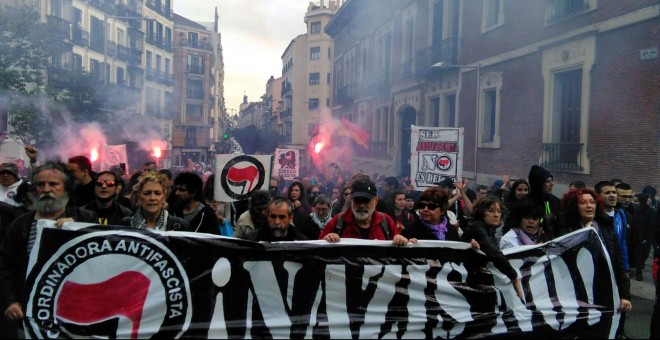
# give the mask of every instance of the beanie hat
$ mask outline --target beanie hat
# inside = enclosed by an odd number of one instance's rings
[[[0,164],[0,173],[4,172],[8,172],[10,173],[17,179],[19,178],[18,174],[18,170],[17,165],[11,162],[7,162]]]

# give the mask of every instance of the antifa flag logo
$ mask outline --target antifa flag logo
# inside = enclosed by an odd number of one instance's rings
[[[126,318],[129,322],[131,339],[137,339],[143,310],[149,289],[150,281],[147,277],[138,272],[129,271],[120,274],[108,280],[94,284],[83,284],[67,281],[63,285],[57,301],[56,317],[69,323],[75,323],[79,325],[86,325],[99,324],[114,319],[112,325],[116,325],[117,333],[125,334],[130,332],[117,329],[125,322],[118,322],[120,317]],[[117,334],[105,334],[112,337]]]
[[[250,192],[262,187],[265,181],[266,172],[263,164],[257,159],[251,156],[245,155],[234,157],[229,161],[222,170],[221,175],[221,184],[223,191],[230,197],[239,200],[246,198]]]
[[[28,331],[33,338],[81,337],[128,338],[162,337],[173,338],[181,336],[188,328],[192,315],[191,293],[187,276],[180,262],[163,244],[148,236],[135,232],[128,232],[124,238],[110,240],[106,237],[111,231],[89,233],[72,240],[58,249],[49,259],[38,276],[34,278],[33,289],[29,297],[26,310],[26,318],[30,321]],[[101,276],[88,274],[100,267],[104,268]]]
[[[437,168],[442,171],[447,171],[451,169],[453,163],[451,158],[447,156],[442,156],[438,158],[437,163]]]

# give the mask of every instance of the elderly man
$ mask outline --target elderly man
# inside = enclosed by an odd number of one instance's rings
[[[27,213],[19,217],[10,224],[0,246],[0,308],[8,320],[20,321],[24,315],[22,304],[25,300],[24,281],[27,268],[27,260],[35,242],[37,221],[43,219],[54,220],[56,227],[60,228],[65,222],[96,222],[95,213],[69,204],[69,198],[73,191],[73,179],[65,164],[57,162],[48,162],[35,169],[32,178],[32,182],[34,193],[34,212]]]
[[[305,236],[298,231],[292,223],[293,217],[293,205],[287,198],[275,198],[268,206],[268,216],[267,214],[268,227],[263,227],[248,233],[246,239],[254,241],[276,242],[281,241],[291,241],[308,240]]]
[[[378,201],[377,190],[375,184],[369,179],[356,179],[351,185],[351,209],[337,215],[329,222],[321,232],[319,238],[327,241],[333,243],[339,242],[342,237],[363,239],[370,240],[391,240],[394,245],[404,245],[408,243],[408,239],[400,235],[395,223],[387,214],[376,211],[376,205]]]

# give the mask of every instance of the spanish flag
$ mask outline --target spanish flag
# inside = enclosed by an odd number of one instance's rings
[[[359,145],[368,150],[369,148],[368,142],[370,137],[369,133],[367,132],[357,125],[345,118],[341,118],[341,125],[337,131],[337,136],[343,136],[348,137],[354,142]]]

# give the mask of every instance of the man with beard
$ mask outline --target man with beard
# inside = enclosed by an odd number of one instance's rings
[[[331,243],[338,243],[342,237],[349,238],[355,238],[369,240],[391,240],[394,245],[401,246],[408,243],[408,239],[400,235],[395,223],[389,215],[376,211],[376,207],[378,200],[376,185],[369,179],[362,178],[354,181],[351,185],[351,209],[337,215],[329,222],[321,232],[319,238],[327,241]]]
[[[293,217],[293,205],[288,199],[280,197],[273,200],[269,205],[267,218],[268,224],[267,228],[262,227],[247,234],[246,239],[259,242],[263,241],[267,242],[290,241],[308,240],[305,236],[298,231],[292,223]]]
[[[176,198],[175,206],[170,211],[176,216],[182,218],[188,221],[191,227],[191,231],[205,233],[220,235],[220,230],[215,212],[211,207],[204,204],[203,189],[203,181],[198,175],[189,172],[185,172],[178,175],[174,181],[174,187]]]
[[[255,190],[251,192],[250,191],[249,206],[248,210],[241,214],[236,222],[233,237],[242,239],[246,239],[247,235],[251,232],[267,226],[268,207],[271,200],[270,193],[265,190]]]
[[[99,174],[95,182],[95,200],[82,207],[88,210],[93,211],[97,216],[98,223],[104,225],[121,225],[122,218],[134,215],[132,211],[126,207],[114,201],[117,189],[117,178],[115,173],[108,171],[104,171]]]
[[[73,179],[65,164],[58,162],[47,162],[34,170],[31,181],[32,185],[31,190],[34,194],[34,205],[35,211],[20,216],[10,224],[0,246],[0,308],[6,318],[18,323],[24,316],[22,304],[25,300],[27,292],[23,289],[29,255],[34,245],[36,237],[36,222],[43,219],[54,220],[57,228],[61,228],[64,222],[96,222],[95,213],[69,204],[69,198],[73,190]]]

